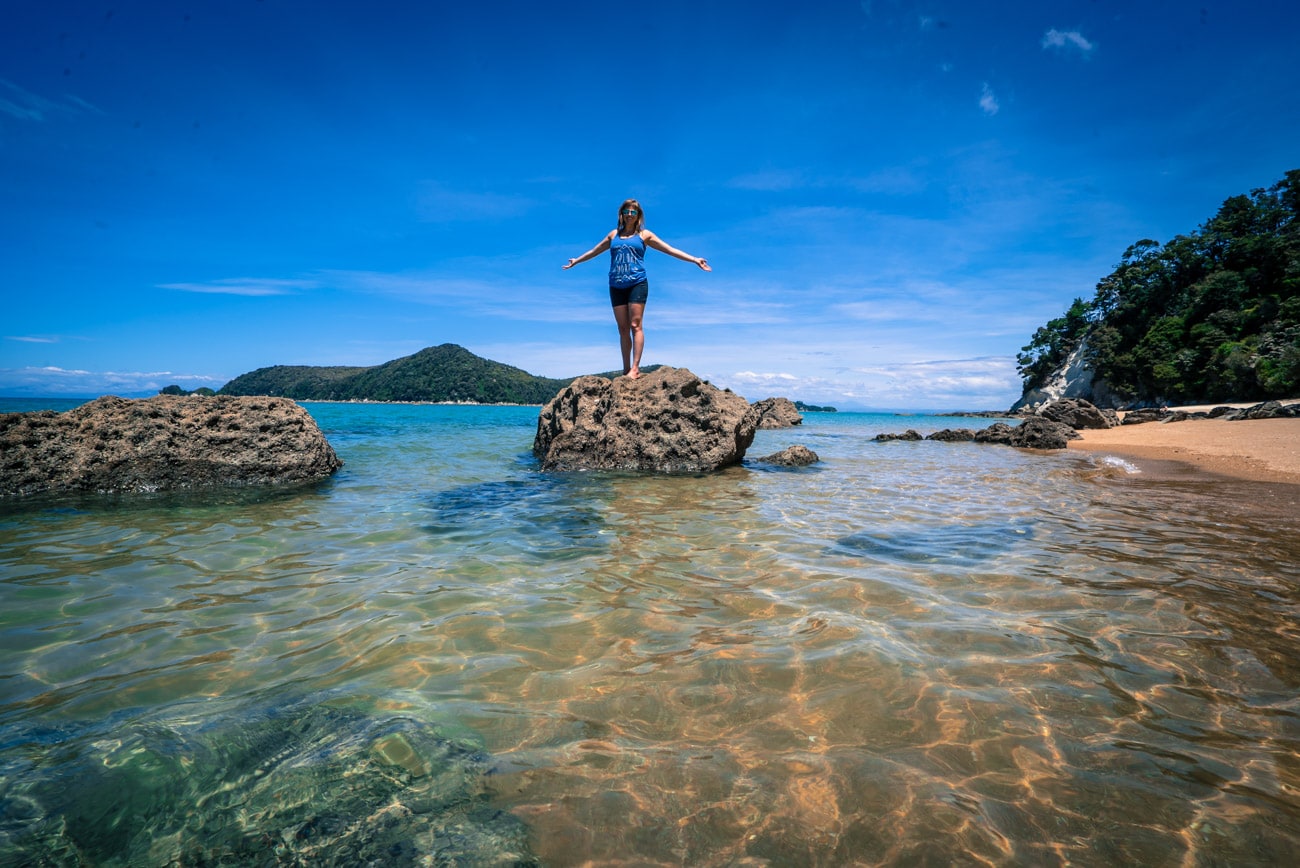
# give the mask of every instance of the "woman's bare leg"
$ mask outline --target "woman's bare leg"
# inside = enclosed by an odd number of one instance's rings
[[[631,354],[634,342],[632,335],[630,314],[628,305],[618,305],[613,307],[614,316],[619,330],[620,345],[624,375],[628,374],[632,367]]]
[[[635,379],[640,377],[639,365],[641,360],[644,344],[643,320],[645,304],[641,303],[629,303],[628,308],[628,319],[632,342],[632,355],[630,368],[626,373],[630,378]],[[627,362],[627,353],[625,349],[624,354],[625,366]]]

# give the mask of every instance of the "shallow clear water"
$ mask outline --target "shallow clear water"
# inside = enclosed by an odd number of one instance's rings
[[[1286,864],[1300,848],[1300,514],[1298,490],[1145,472],[1085,455],[936,442],[872,442],[877,432],[983,426],[983,420],[810,413],[801,429],[760,432],[750,458],[802,442],[823,462],[795,472],[748,464],[710,476],[540,475],[530,455],[536,408],[307,404],[346,464],[331,482],[295,491],[11,505],[0,512],[0,858],[48,864],[185,864],[220,860],[343,861],[363,853],[404,864],[973,864]]]

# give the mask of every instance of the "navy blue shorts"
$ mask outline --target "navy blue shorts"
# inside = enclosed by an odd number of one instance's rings
[[[611,305],[615,307],[624,306],[633,303],[645,305],[648,298],[648,281],[643,280],[638,283],[626,288],[609,287]]]

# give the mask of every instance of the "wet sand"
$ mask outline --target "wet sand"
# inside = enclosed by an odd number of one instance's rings
[[[1153,422],[1104,430],[1080,430],[1081,439],[1070,442],[1069,448],[1115,455],[1146,461],[1173,461],[1185,463],[1205,472],[1252,481],[1300,484],[1300,418],[1229,421],[1219,419],[1195,419],[1167,423]],[[1177,408],[1190,411],[1209,410],[1211,406]],[[1228,406],[1253,406],[1248,403]]]

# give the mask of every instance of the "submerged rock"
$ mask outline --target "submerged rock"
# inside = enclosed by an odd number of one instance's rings
[[[759,416],[758,428],[763,429],[779,429],[797,426],[802,424],[803,418],[794,403],[784,397],[771,397],[752,404]]]
[[[10,765],[0,777],[0,864],[45,865],[451,865],[516,866],[537,864],[527,849],[526,829],[518,819],[488,805],[483,783],[492,760],[476,743],[443,733],[427,722],[408,717],[314,704],[281,706],[274,709],[196,723],[159,720],[135,723],[110,731],[87,728],[5,733],[43,746]]]
[[[307,411],[289,399],[260,397],[159,396],[134,401],[108,395],[64,413],[47,412],[0,414],[0,497],[24,496],[46,492],[149,492],[298,482],[325,478],[343,465]]]
[[[582,376],[560,391],[540,412],[533,450],[545,471],[620,470],[667,472],[708,472],[739,463],[753,440],[759,416],[744,398],[708,384],[688,370],[664,366],[637,379],[622,377],[612,381],[600,376]]]

